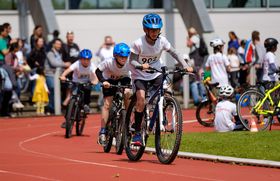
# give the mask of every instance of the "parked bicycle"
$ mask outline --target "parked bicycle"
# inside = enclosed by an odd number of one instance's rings
[[[123,135],[126,112],[124,104],[124,91],[126,88],[131,89],[131,85],[112,85],[111,83],[110,87],[114,87],[117,88],[116,94],[113,97],[112,105],[110,110],[109,112],[109,116],[108,120],[106,124],[106,132],[107,130],[106,137],[106,143],[104,147],[104,152],[110,152],[112,145],[114,137],[115,139],[115,143],[116,153],[120,155],[123,151],[124,145],[124,137]]]
[[[274,85],[269,82],[264,86],[269,88],[265,90],[264,89],[263,85],[259,85],[256,87],[251,88],[244,92],[240,97],[237,104],[237,113],[242,123],[247,130],[250,130],[251,124],[252,121],[256,121],[255,122],[259,131],[265,130],[269,127],[270,131],[273,120],[274,115],[275,116],[279,117],[280,111],[280,84],[278,83]]]
[[[72,92],[71,98],[69,104],[68,104],[65,116],[66,121],[65,130],[65,137],[69,139],[72,135],[72,130],[75,122],[76,131],[76,136],[81,136],[83,132],[87,115],[86,111],[84,109],[84,90],[89,89],[90,89],[93,84],[89,83],[82,83],[74,82],[70,80],[63,81],[65,82],[71,86],[73,86],[76,88]]]
[[[144,111],[144,117],[141,126],[141,134],[143,142],[142,146],[136,146],[131,144],[132,137],[135,133],[134,124],[134,116],[136,104],[136,93],[131,97],[131,101],[127,111],[125,126],[125,150],[128,157],[131,161],[138,161],[142,156],[144,152],[145,148],[147,144],[147,140],[150,133],[155,133],[155,142],[156,154],[160,162],[165,164],[169,164],[173,162],[177,155],[180,145],[182,134],[182,113],[180,105],[176,99],[170,94],[165,92],[168,89],[164,89],[164,82],[166,81],[169,74],[173,74],[179,72],[183,74],[189,74],[183,70],[168,71],[166,67],[162,67],[162,69],[158,70],[154,68],[149,69],[151,73],[158,72],[163,75],[162,83],[160,87],[154,92],[150,94],[152,86],[147,86],[151,88],[146,92],[146,103]],[[142,69],[139,66],[138,69]]]
[[[214,94],[212,91],[212,89],[217,87],[220,84],[218,83],[212,83],[208,81],[204,81],[204,84],[206,91],[208,99],[200,102],[196,110],[196,117],[198,122],[203,126],[208,127],[212,127],[214,126],[215,110],[216,105],[218,101],[218,99]]]

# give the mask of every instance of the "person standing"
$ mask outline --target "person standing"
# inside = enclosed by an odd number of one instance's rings
[[[72,64],[76,62],[79,58],[80,49],[78,45],[74,41],[74,32],[72,31],[68,31],[66,34],[66,43],[63,43],[63,45],[61,50],[62,54],[62,58],[64,62],[68,62]],[[62,84],[62,99],[64,99],[62,106],[65,108],[68,104],[70,100],[71,93],[71,89],[65,84]],[[72,80],[72,73],[71,73],[66,77],[71,80]]]
[[[95,63],[98,64],[98,65],[106,60],[109,60],[113,58],[113,51],[115,43],[113,40],[114,39],[110,36],[108,35],[104,37],[104,42],[95,54],[96,56],[100,58],[99,62]],[[103,95],[101,90],[99,95],[98,102],[98,109],[101,110],[101,108],[103,105]]]
[[[54,108],[55,110],[54,103],[54,76],[57,69],[58,68],[66,68],[70,66],[72,64],[69,62],[63,62],[62,58],[62,54],[60,53],[62,45],[62,41],[60,39],[56,39],[53,44],[53,46],[51,50],[47,53],[47,58],[45,62],[45,68],[46,80],[49,91],[49,100],[48,109],[49,113],[54,113]]]
[[[190,78],[190,85],[192,96],[194,101],[194,105],[198,105],[200,102],[201,101],[206,99],[206,91],[204,86],[202,82],[201,81],[201,75],[203,71],[203,67],[204,61],[205,56],[201,55],[199,49],[201,45],[201,38],[194,27],[192,27],[188,29],[187,47],[189,47],[190,51],[189,55],[190,59],[192,59],[194,63],[195,76]]]

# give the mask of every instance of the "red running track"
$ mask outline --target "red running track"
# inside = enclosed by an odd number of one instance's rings
[[[64,130],[59,127],[63,119],[63,116],[55,117],[44,117],[0,119],[0,136],[1,140],[0,159],[0,180],[3,181],[33,181],[48,180],[52,181],[63,180],[67,181],[106,180],[131,180],[135,181],[156,180],[174,180],[178,181],[182,180],[209,181],[234,180],[255,180],[278,181],[280,177],[280,173],[279,169],[234,165],[205,161],[184,159],[178,158],[170,165],[166,165],[160,164],[155,155],[144,154],[140,162],[129,162],[124,152],[121,156],[111,153],[103,153],[103,149],[96,144],[100,121],[100,115],[90,115],[85,130],[85,135],[81,137],[74,136],[70,139],[64,139]],[[184,128],[187,131],[213,131],[213,128],[205,128],[196,123],[190,123],[194,118],[194,110],[185,110],[183,118],[186,122]]]

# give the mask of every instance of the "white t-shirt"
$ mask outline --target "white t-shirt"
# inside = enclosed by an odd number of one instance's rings
[[[191,36],[190,40],[192,41],[193,45],[190,49],[190,53],[194,51],[200,47],[200,38],[198,34],[196,35]]]
[[[169,42],[165,37],[161,36],[157,39],[154,45],[150,45],[146,40],[144,35],[131,44],[131,52],[139,56],[137,61],[141,64],[145,63],[149,63],[150,66],[156,68],[160,69],[163,66],[160,58],[163,50],[167,51],[171,48],[171,44]],[[146,80],[151,80],[155,78],[160,75],[159,73],[155,73],[151,74],[137,69],[132,65],[130,65],[131,75],[133,80],[137,79]]]
[[[264,57],[263,62],[263,81],[276,81],[278,77],[275,75],[273,74],[276,72],[274,72],[269,68],[271,64],[273,64],[277,67],[278,67],[276,61],[277,61],[276,58],[275,54],[274,54],[271,52],[267,52]]]
[[[101,62],[105,61],[105,60],[113,58],[113,51],[114,47],[112,46],[108,48],[102,48],[96,53],[96,57],[97,56],[100,58]]]
[[[229,59],[231,69],[229,70],[232,72],[239,71],[240,69],[240,61],[237,55],[235,54],[232,54],[228,55],[228,61]]]
[[[125,77],[130,77],[129,69],[128,67],[128,63],[127,63],[121,68],[117,67],[117,63],[115,59],[114,58],[112,59],[108,59],[100,63],[97,68],[99,68],[100,71],[102,71],[102,74],[105,79],[111,79],[116,80]]]
[[[88,67],[83,67],[80,61],[77,61],[71,65],[70,68],[73,72],[73,81],[76,82],[80,82],[85,83],[91,81],[93,81],[96,77],[95,72],[96,68],[94,64],[91,62]]]
[[[237,115],[236,108],[236,104],[233,103],[227,100],[222,100],[216,105],[215,116],[214,124],[216,131],[221,132],[225,132],[234,130],[235,124],[232,120],[233,120],[233,116],[235,116]]]
[[[228,76],[227,69],[226,71],[226,66],[230,65],[230,63],[227,57],[221,53],[219,52],[215,54],[211,54],[208,58],[206,62],[206,67],[210,67],[211,69],[211,81],[214,83],[219,82],[220,85],[229,85]]]

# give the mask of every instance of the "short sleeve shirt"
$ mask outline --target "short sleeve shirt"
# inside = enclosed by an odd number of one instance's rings
[[[237,115],[236,108],[236,104],[233,103],[227,100],[221,100],[216,106],[215,114],[215,118],[214,123],[216,131],[221,132],[231,131],[234,130],[235,124],[232,120],[233,120],[233,116],[235,116]]]
[[[130,77],[129,72],[128,63],[127,63],[122,67],[121,68],[117,67],[117,64],[115,59],[113,58],[105,60],[104,61],[100,63],[97,67],[102,73],[103,77],[107,80],[110,79],[117,80],[124,77]]]
[[[213,83],[219,82],[220,85],[229,85],[228,76],[226,68],[230,63],[227,57],[221,53],[219,52],[220,53],[212,54],[208,57],[208,58],[206,62],[206,67],[210,67],[211,69],[211,79]]]
[[[162,67],[161,59],[160,58],[163,50],[167,51],[171,48],[171,44],[170,43],[165,37],[161,36],[157,39],[154,45],[150,45],[146,40],[145,35],[133,42],[131,46],[131,50],[134,54],[138,55],[138,59],[137,61],[141,64],[148,63],[151,67],[158,68]],[[135,69],[132,65],[130,67],[132,79],[151,80],[155,78],[161,74],[158,73],[152,73],[154,74],[147,73],[143,71]]]
[[[2,53],[2,51],[7,49],[7,42],[4,40],[6,39],[0,38],[0,61],[4,62],[5,58],[5,57]]]
[[[267,52],[264,57],[263,62],[263,81],[276,81],[276,76],[274,75],[275,71],[274,73],[270,67],[273,66],[278,67],[276,61],[276,56],[271,52]]]
[[[89,66],[87,67],[82,66],[81,62],[79,61],[77,61],[71,65],[70,68],[73,72],[73,81],[76,82],[80,82],[85,83],[94,80],[95,76],[95,72],[96,68],[94,64],[91,62]]]

